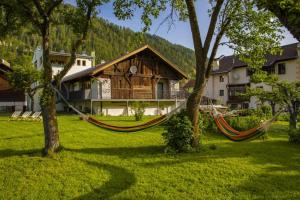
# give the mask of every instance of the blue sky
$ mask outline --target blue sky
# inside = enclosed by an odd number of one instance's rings
[[[170,30],[170,25],[167,23],[160,25],[165,18],[169,12],[167,11],[162,13],[158,18],[153,20],[153,23],[149,32],[149,33],[154,34],[166,39],[171,42],[182,45],[189,48],[193,49],[193,43],[190,28],[188,21],[184,22],[176,20]],[[141,11],[137,10],[135,16],[130,20],[122,21],[124,20],[119,20],[114,16],[112,3],[108,3],[99,7],[99,16],[115,24],[132,29],[134,31],[141,31],[143,27],[140,19],[140,15]],[[209,18],[207,14],[207,11],[209,7],[207,1],[197,1],[196,7],[198,14],[199,22],[202,32],[204,29],[204,35],[206,30],[208,26],[209,22]],[[282,45],[297,42],[290,33],[286,30],[284,34],[285,38],[281,41]],[[228,55],[232,54],[232,50],[226,47],[221,46],[218,51],[217,55]],[[68,0],[68,2],[74,2],[74,0]]]

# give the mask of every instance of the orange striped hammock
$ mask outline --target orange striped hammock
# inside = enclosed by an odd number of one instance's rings
[[[248,130],[242,131],[238,131],[231,127],[224,118],[221,114],[216,114],[216,111],[212,116],[220,132],[229,139],[233,141],[242,141],[250,139],[254,139],[264,134],[266,129],[278,116],[281,112],[280,110],[273,118],[264,122],[260,125],[256,127],[252,128]]]
[[[117,126],[108,124],[101,121],[91,116],[88,116],[85,120],[89,122],[90,123],[102,128],[114,131],[123,132],[135,132],[143,130],[149,128],[153,126],[159,125],[167,121],[168,117],[167,115],[163,115],[159,117],[149,121],[142,124],[137,125],[133,126]]]

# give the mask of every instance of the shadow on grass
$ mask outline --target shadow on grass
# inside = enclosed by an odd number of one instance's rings
[[[136,179],[135,175],[131,172],[123,168],[108,164],[100,163],[92,161],[80,159],[77,159],[89,165],[94,167],[103,169],[109,172],[110,174],[110,180],[100,187],[95,189],[91,192],[78,197],[74,198],[74,200],[85,199],[89,200],[92,199],[109,199],[114,196],[128,189],[136,183]]]
[[[7,149],[4,149],[0,150],[0,158],[4,158],[16,156],[42,156],[42,149],[37,149],[21,150]]]
[[[38,135],[31,135],[17,136],[2,137],[0,137],[0,140],[5,140],[20,139],[30,138],[42,136],[44,135],[40,134]]]
[[[245,194],[252,199],[287,199],[292,200],[292,199],[296,200],[300,199],[300,190],[299,192],[300,176],[298,172],[298,174],[292,173],[288,174],[284,173],[287,171],[286,167],[281,167],[274,171],[270,168],[266,168],[266,173],[255,175],[239,185],[235,186],[232,186],[228,189],[235,194]]]
[[[141,157],[145,157],[150,156],[152,157],[159,154],[163,154],[163,153],[165,146],[143,146],[141,147],[119,147],[99,148],[86,148],[78,149],[66,148],[65,146],[64,150],[77,153],[92,154],[102,155],[119,156],[123,158]]]

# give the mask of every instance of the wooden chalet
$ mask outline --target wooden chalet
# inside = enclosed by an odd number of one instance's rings
[[[11,71],[12,71],[12,69],[9,64],[4,60],[2,59],[0,62],[0,111],[9,112],[16,110],[23,110],[25,105],[25,96],[23,91],[17,91],[13,89],[12,88],[9,83],[7,77],[7,73]]]
[[[122,103],[126,102],[128,115],[128,102],[133,101],[164,102],[175,102],[183,100],[185,98],[185,94],[179,88],[179,81],[188,77],[175,65],[168,60],[157,51],[148,45],[142,47],[108,62],[100,64],[86,70],[64,77],[62,85],[63,92],[67,99],[75,104],[82,106],[78,108],[89,107],[93,110],[92,106],[86,106],[88,103],[96,105],[95,102],[118,102]],[[103,109],[103,103],[99,106]]]

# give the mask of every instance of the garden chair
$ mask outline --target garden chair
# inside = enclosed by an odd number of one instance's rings
[[[36,112],[34,113],[30,116],[29,117],[30,120],[41,120],[41,112]]]
[[[22,112],[23,111],[16,111],[10,116],[9,120],[14,120],[18,118],[19,116],[20,118],[20,116]]]
[[[30,116],[32,112],[31,111],[27,111],[23,113],[18,119],[22,120],[26,120],[29,119],[29,115]]]

